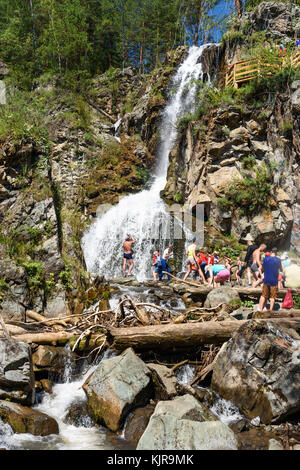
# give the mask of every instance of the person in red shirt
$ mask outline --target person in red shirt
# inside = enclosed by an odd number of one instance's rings
[[[155,281],[158,280],[158,262],[162,261],[161,260],[161,255],[158,249],[153,252],[153,264],[152,262],[153,268],[152,270],[153,274],[153,278]]]

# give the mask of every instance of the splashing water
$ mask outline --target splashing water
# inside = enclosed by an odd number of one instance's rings
[[[133,273],[140,282],[151,277],[151,266],[150,257],[155,248],[159,247],[161,249],[172,240],[172,224],[174,223],[166,205],[160,197],[160,193],[166,185],[169,155],[177,136],[177,123],[179,118],[188,112],[193,111],[196,91],[203,77],[201,58],[203,51],[211,44],[207,44],[199,47],[191,47],[188,56],[178,69],[173,81],[172,87],[173,93],[164,111],[160,130],[161,142],[158,154],[158,162],[151,187],[133,195],[126,196],[115,206],[99,217],[84,235],[82,241],[82,246],[88,271],[97,274],[101,274],[108,278],[112,278],[121,274],[122,259],[123,255],[122,245],[127,233],[132,234],[137,241],[134,246],[134,268]],[[177,221],[182,228],[186,236],[191,237],[191,233],[184,228],[181,222]]]

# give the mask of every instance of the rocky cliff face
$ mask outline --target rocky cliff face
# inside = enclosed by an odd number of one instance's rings
[[[299,232],[299,177],[300,151],[299,129],[300,125],[299,112],[300,81],[295,79],[288,88],[271,93],[268,99],[262,99],[263,103],[259,103],[260,95],[254,104],[246,99],[242,102],[220,100],[220,104],[208,108],[198,119],[194,117],[182,124],[177,143],[171,152],[167,186],[164,191],[165,198],[171,200],[181,195],[184,202],[193,210],[197,204],[204,204],[207,222],[221,232],[233,235],[241,241],[249,232],[257,242],[264,242],[284,248],[292,247],[300,253]],[[300,8],[293,7],[293,11],[285,10],[285,4],[263,3],[257,9],[243,17],[242,24],[246,24],[257,32],[263,27],[271,38],[274,30],[280,35],[280,39],[286,38],[286,42],[291,42],[291,37],[295,32],[295,24],[289,22],[290,17],[299,18]],[[219,61],[220,65],[218,81],[223,87],[224,65],[239,55],[246,44],[240,41],[231,48],[225,41]],[[246,182],[250,180],[257,185],[257,196],[254,188],[253,205],[248,201],[249,193]],[[233,198],[227,191],[238,189],[240,197],[235,199],[235,205],[225,204]],[[260,204],[259,197],[267,199],[265,204]],[[267,90],[262,93],[265,97],[269,95]]]
[[[49,317],[67,314],[71,311],[79,312],[102,295],[107,298],[106,286],[91,278],[86,271],[80,243],[83,232],[103,204],[117,202],[123,195],[141,190],[144,186],[155,160],[154,155],[158,137],[157,128],[161,112],[164,106],[170,77],[188,49],[183,47],[168,56],[165,65],[148,76],[138,76],[130,69],[110,71],[94,80],[86,96],[62,91],[55,82],[40,85],[32,94],[27,102],[29,114],[32,110],[31,106],[38,106],[39,117],[37,121],[42,130],[39,136],[36,128],[31,132],[30,123],[25,123],[17,139],[11,131],[0,141],[0,209],[1,231],[0,293],[3,316],[8,319],[23,319],[27,309],[33,309]],[[19,98],[14,89],[8,87],[9,107],[19,120],[14,102]]]

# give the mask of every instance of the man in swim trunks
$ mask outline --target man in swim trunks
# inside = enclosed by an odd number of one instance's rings
[[[252,258],[253,262],[251,266],[251,270],[255,279],[255,280],[252,285],[252,287],[256,287],[263,282],[263,276],[262,269],[261,256],[262,254],[266,249],[267,248],[265,244],[261,244],[253,253]]]
[[[124,256],[123,257],[123,277],[126,277],[126,266],[127,260],[129,261],[129,265],[128,276],[130,276],[133,268],[133,253],[132,248],[133,244],[137,241],[131,236],[133,235],[128,234],[124,242],[123,243]]]

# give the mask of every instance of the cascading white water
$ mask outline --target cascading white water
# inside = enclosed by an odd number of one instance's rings
[[[178,69],[173,81],[171,98],[164,111],[160,131],[161,142],[158,154],[158,162],[151,187],[136,194],[124,197],[119,203],[96,220],[84,235],[82,241],[82,246],[88,271],[103,275],[107,278],[112,278],[120,275],[123,255],[122,245],[127,233],[132,234],[137,241],[134,247],[134,269],[132,273],[141,281],[151,277],[151,255],[156,246],[162,251],[170,238],[171,216],[167,209],[166,205],[160,197],[160,192],[166,185],[169,154],[174,144],[177,134],[176,124],[181,116],[193,110],[197,87],[203,76],[201,56],[206,47],[211,46],[207,44],[199,47],[191,47],[187,57]]]

